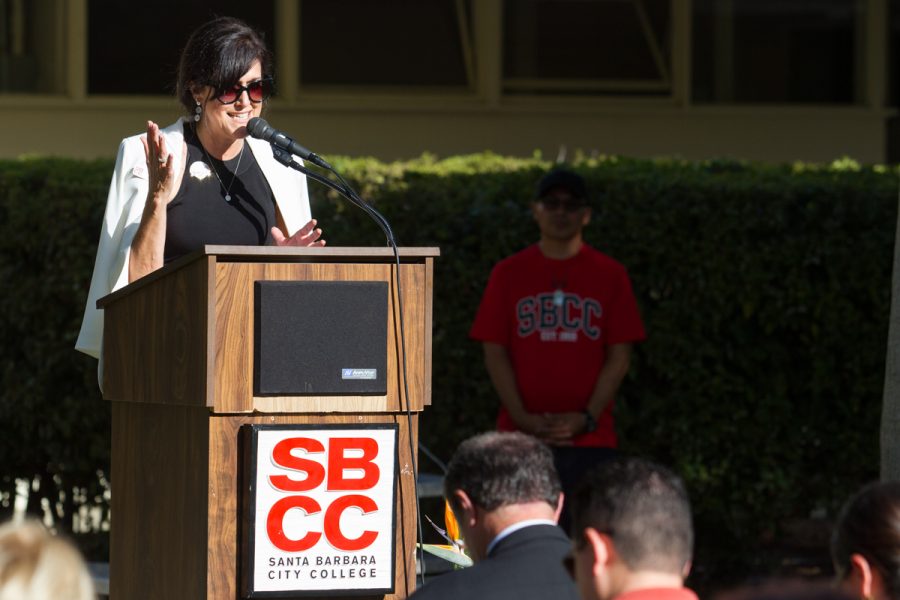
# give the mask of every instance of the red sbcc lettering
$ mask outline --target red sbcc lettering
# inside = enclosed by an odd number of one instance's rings
[[[280,468],[304,473],[305,477],[298,480],[286,475],[273,475],[268,478],[272,486],[284,492],[306,492],[321,486],[324,481],[328,491],[362,491],[374,488],[380,477],[380,468],[373,462],[378,454],[378,444],[373,438],[333,438],[329,440],[327,458],[320,463],[316,455],[324,454],[325,448],[318,440],[300,437],[285,439],[277,443],[272,452],[272,460]],[[322,506],[312,497],[294,494],[280,499],[269,509],[266,524],[268,537],[274,546],[286,552],[298,552],[310,549],[319,541],[323,533],[331,545],[337,549],[347,551],[361,550],[371,545],[379,535],[377,531],[366,530],[356,538],[348,538],[341,529],[340,522],[344,510],[351,507],[360,509],[364,515],[379,510],[376,502],[370,497],[358,493],[339,496],[325,509],[323,532],[309,531],[299,539],[291,539],[283,532],[283,520],[288,510],[298,508],[308,515],[318,514]],[[362,478],[348,478],[344,475],[347,470],[362,471]],[[292,450],[305,450],[310,459],[293,456]],[[361,456],[347,457],[348,451],[361,452]],[[323,464],[327,464],[327,472]]]

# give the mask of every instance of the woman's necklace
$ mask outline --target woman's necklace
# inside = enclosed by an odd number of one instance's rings
[[[230,194],[230,190],[235,182],[237,173],[239,169],[243,153],[246,146],[246,142],[243,143],[241,149],[236,167],[232,175],[231,181],[228,187],[225,186],[217,171],[216,167],[198,136],[198,141],[200,144],[212,170],[220,184],[221,187],[225,194],[224,198],[226,202],[231,202],[232,198]]]

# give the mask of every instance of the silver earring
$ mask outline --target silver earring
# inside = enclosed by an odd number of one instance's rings
[[[199,122],[201,118],[202,109],[199,101],[194,101],[196,102],[195,113],[193,117],[194,122]]]

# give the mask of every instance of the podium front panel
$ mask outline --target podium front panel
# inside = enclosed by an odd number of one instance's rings
[[[216,268],[214,366],[214,410],[221,413],[250,412],[330,413],[335,412],[399,412],[409,409],[417,412],[430,403],[431,305],[431,273],[424,263],[402,265],[400,275],[402,287],[409,400],[405,397],[401,367],[399,308],[393,276],[396,266],[389,263],[362,264],[356,263],[266,263],[218,262]],[[387,328],[386,393],[373,395],[347,393],[343,395],[254,395],[255,283],[270,281],[325,282],[385,282],[388,287]]]

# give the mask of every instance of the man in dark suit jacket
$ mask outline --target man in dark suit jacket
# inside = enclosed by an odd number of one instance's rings
[[[560,485],[550,450],[536,438],[520,433],[489,432],[470,438],[460,445],[449,464],[444,486],[445,495],[458,520],[467,553],[475,562],[475,566],[438,576],[412,595],[415,600],[479,598],[522,600],[536,599],[577,600],[576,588],[561,562],[571,546],[567,537],[556,524],[562,504]]]

